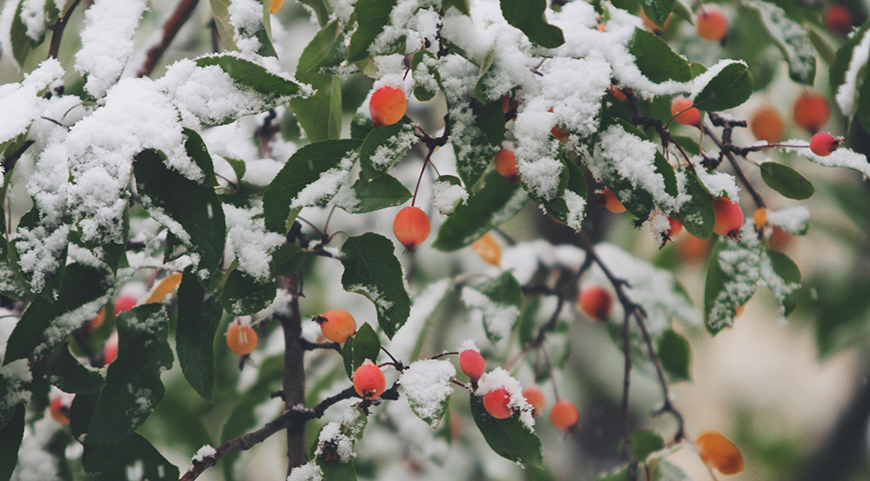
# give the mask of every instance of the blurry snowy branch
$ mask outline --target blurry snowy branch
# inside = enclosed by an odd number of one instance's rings
[[[199,0],[180,0],[172,14],[167,20],[162,29],[162,35],[160,41],[151,47],[148,51],[143,65],[137,75],[140,77],[146,77],[150,75],[181,28],[189,19]]]

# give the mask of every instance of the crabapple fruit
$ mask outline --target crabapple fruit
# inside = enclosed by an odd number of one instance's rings
[[[843,137],[835,137],[829,133],[825,132],[818,132],[812,138],[809,147],[812,152],[819,156],[827,156],[834,152],[840,145],[843,140]]]
[[[804,91],[795,102],[793,106],[793,117],[794,121],[798,126],[811,133],[816,133],[828,120],[830,116],[830,108],[827,99],[822,95],[816,92],[810,91]]]
[[[513,415],[513,410],[508,405],[510,401],[510,396],[508,392],[505,388],[499,388],[486,393],[483,397],[483,402],[485,410],[493,417],[497,419],[507,419]]]
[[[718,42],[724,38],[728,30],[728,20],[722,10],[715,6],[709,5],[705,5],[699,10],[695,26],[698,34],[701,38],[711,41]]]
[[[461,371],[465,374],[475,383],[478,381],[484,372],[485,368],[485,361],[481,354],[476,349],[466,349],[461,352],[459,356],[459,364]]]
[[[67,425],[70,423],[69,414],[72,396],[60,395],[51,400],[49,408],[49,412],[52,418],[53,419],[60,424]]]
[[[532,415],[536,417],[543,413],[546,406],[546,398],[543,392],[536,386],[532,386],[527,388],[523,391],[523,395],[528,403],[533,407]]]
[[[319,316],[315,316],[312,320],[319,324],[323,335],[332,342],[343,343],[356,332],[356,322],[353,316],[347,311],[340,309],[332,309]]]
[[[129,310],[133,308],[138,302],[136,298],[129,296],[124,295],[116,299],[114,303],[114,315],[116,316],[121,313]]]
[[[675,116],[675,121],[682,125],[699,127],[701,124],[701,118],[699,110],[696,108],[692,107],[693,101],[683,96],[679,96],[672,100],[671,111],[672,116]]]
[[[833,3],[826,8],[823,15],[824,17],[824,24],[829,31],[845,34],[849,33],[853,25],[852,15],[850,10],[845,6],[841,4]]]
[[[104,344],[102,354],[103,361],[103,365],[107,365],[113,362],[117,359],[118,345],[118,335],[117,331],[114,331]]]
[[[393,227],[394,233],[398,241],[405,247],[407,251],[414,251],[414,248],[426,240],[429,235],[431,227],[429,219],[425,212],[418,208],[413,206],[409,206],[402,209],[396,216],[394,220]]]
[[[670,229],[668,237],[670,239],[674,239],[681,233],[683,226],[680,220],[672,218],[673,217],[668,216],[668,220]]]
[[[487,233],[479,239],[470,245],[471,249],[476,253],[487,263],[494,266],[499,266],[501,261],[502,250],[499,244],[495,238],[491,233]]]
[[[574,404],[566,400],[560,400],[555,403],[551,409],[550,416],[551,423],[558,429],[563,430],[569,430],[577,424],[579,417],[578,412]]]
[[[767,105],[761,107],[754,112],[750,122],[750,128],[753,134],[757,139],[766,141],[772,145],[782,140],[785,133],[785,121],[777,108],[771,105]]]
[[[87,323],[85,327],[88,332],[92,332],[102,326],[105,320],[105,307],[99,311],[99,312],[94,318]]]
[[[384,392],[386,380],[384,375],[380,368],[367,358],[355,371],[353,377],[353,386],[358,395],[364,399],[371,400],[378,398]]]
[[[744,214],[738,203],[731,200],[723,196],[712,201],[715,212],[716,221],[713,229],[715,233],[721,236],[730,236],[739,231],[743,224],[744,218]]]
[[[563,143],[569,141],[569,134],[566,128],[560,124],[557,124],[553,126],[551,130],[551,134],[558,140]],[[553,112],[553,108],[549,108],[549,112]]]
[[[581,291],[578,297],[578,303],[585,314],[593,320],[602,321],[606,321],[610,316],[613,304],[613,299],[610,293],[605,289],[598,286],[587,288]]]
[[[621,213],[626,211],[626,207],[621,203],[612,190],[605,186],[601,194],[604,196],[604,205],[607,210],[613,213]]]
[[[517,176],[516,155],[510,149],[502,148],[495,154],[494,161],[495,167],[498,173],[504,177],[509,178],[513,178]]]
[[[238,319],[231,323],[226,334],[227,338],[227,343],[230,351],[239,356],[247,355],[254,351],[258,344],[258,337],[256,332],[249,323],[244,323]]]
[[[392,86],[384,86],[375,91],[372,95],[369,104],[371,117],[375,126],[385,126],[392,125],[400,121],[404,116],[407,109],[407,99],[403,90]]]
[[[740,452],[734,443],[722,434],[715,431],[708,431],[699,435],[695,442],[699,455],[704,463],[719,470],[724,475],[737,474],[743,471],[744,467],[744,461]]]

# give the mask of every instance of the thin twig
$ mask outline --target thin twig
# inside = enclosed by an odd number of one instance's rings
[[[48,58],[57,58],[64,30],[74,10],[80,2],[80,0],[75,0],[73,3],[61,18],[53,25],[49,28],[53,31],[49,49]]]
[[[740,167],[731,151],[727,149],[723,143],[715,134],[712,130],[705,126],[704,127],[704,131],[717,145],[724,153],[736,174],[752,197],[758,208],[765,208],[766,204],[762,196],[757,192]]]
[[[334,350],[340,354],[342,354],[342,348],[340,344],[335,342],[315,343],[308,340],[304,338],[300,338],[299,342],[303,350],[310,351],[321,349],[326,350]]]
[[[180,0],[172,14],[163,26],[162,30],[163,34],[159,43],[151,47],[147,52],[145,61],[137,75],[139,77],[145,77],[150,75],[181,28],[189,19],[199,0]]]

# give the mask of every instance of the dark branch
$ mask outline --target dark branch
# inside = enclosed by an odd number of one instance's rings
[[[732,150],[734,149],[729,149],[730,142],[727,144],[720,140],[712,130],[705,126],[704,127],[704,131],[717,145],[720,149],[720,158],[723,153],[728,160],[743,185],[750,194],[758,208],[765,208],[766,204],[763,198],[755,189],[742,170],[734,157]]]
[[[74,10],[80,2],[80,0],[75,0],[65,13],[62,18],[58,20],[55,24],[50,27],[52,31],[52,36],[49,49],[48,58],[57,58],[64,30]]]
[[[150,75],[177,34],[182,26],[190,18],[193,11],[198,4],[198,0],[181,0],[178,4],[170,17],[163,26],[163,34],[159,43],[151,47],[147,52],[145,62],[138,73],[138,77],[145,77]]]
[[[340,354],[342,353],[342,349],[340,344],[335,342],[315,343],[311,342],[304,338],[300,338],[299,341],[300,346],[306,351],[311,351],[321,349],[330,350],[334,350]]]

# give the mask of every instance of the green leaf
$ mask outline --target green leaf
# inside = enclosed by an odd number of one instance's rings
[[[304,263],[304,252],[297,244],[284,244],[272,253],[271,273],[273,277],[284,276],[289,275],[301,269]]]
[[[337,206],[350,213],[365,213],[405,204],[412,196],[411,192],[397,179],[384,173],[370,181],[361,175],[351,188],[354,195],[352,199],[345,199],[340,203],[336,201]]]
[[[0,481],[9,481],[16,466],[18,457],[19,449],[23,436],[25,421],[25,406],[23,403],[16,406],[15,412],[11,419],[7,422],[5,426],[0,427],[0,437],[3,441],[0,444]]]
[[[660,83],[672,80],[679,82],[686,82],[692,79],[688,62],[682,57],[675,53],[665,41],[659,36],[646,30],[636,28],[633,36],[629,44],[629,53],[635,57],[635,62],[641,73],[655,83]],[[669,1],[673,4],[673,0]]]
[[[90,394],[99,391],[105,384],[103,377],[98,371],[89,369],[80,363],[70,352],[68,342],[64,342],[54,350],[48,362],[45,375],[54,386],[67,393],[79,393]]]
[[[813,85],[816,70],[815,53],[806,31],[799,23],[789,18],[784,10],[773,2],[754,0],[742,0],[742,4],[754,12],[761,20],[768,32],[772,41],[782,53],[789,65],[789,75],[794,81],[808,85]]]
[[[442,9],[446,12],[451,6],[457,9],[461,13],[465,15],[470,15],[469,0],[442,0]]]
[[[331,8],[330,8],[328,0],[299,0],[300,3],[307,5],[313,10],[321,26],[325,25],[330,19]]]
[[[323,26],[323,27],[307,45],[300,56],[296,71],[297,78],[300,74],[317,72],[321,69],[327,67],[333,67],[339,65],[344,59],[342,53],[344,34],[339,21],[335,19]]]
[[[57,299],[52,304],[41,297],[35,299],[31,305],[26,309],[8,339],[4,361],[4,366],[15,360],[46,355],[62,342],[64,337],[94,318],[102,307],[108,302],[113,288],[114,278],[108,270],[78,263],[74,263],[67,266]]]
[[[205,184],[214,187],[219,185],[214,172],[213,162],[205,143],[199,134],[195,131],[187,128],[183,128],[183,134],[185,138],[185,149],[188,156],[192,159],[203,172],[205,176]]]
[[[451,362],[446,360],[430,359],[425,359],[413,363],[404,370],[399,379],[399,383],[413,413],[436,431],[448,410],[450,398],[453,392],[452,382],[456,372]],[[425,385],[426,389],[420,389],[420,385]],[[417,386],[409,390],[408,386]]]
[[[541,443],[537,435],[521,422],[518,413],[507,419],[497,419],[488,414],[483,405],[482,397],[471,393],[471,411],[475,422],[489,445],[495,453],[509,460],[520,463],[526,466],[543,469],[543,456]]]
[[[463,290],[463,298],[467,306],[480,309],[484,316],[484,326],[487,336],[493,344],[508,336],[519,318],[522,305],[522,291],[519,283],[508,270],[495,278],[474,286],[466,287],[476,291],[483,295],[482,299],[477,296],[471,296],[469,292]]]
[[[674,8],[674,4],[680,2],[675,2],[675,0],[641,0],[640,2],[644,12],[650,20],[663,29],[667,20],[671,12]]]
[[[421,101],[427,101],[432,99],[436,94],[441,84],[441,78],[440,73],[437,67],[437,57],[427,50],[420,50],[413,55],[411,63],[411,70],[414,74],[416,85],[414,90],[414,94],[417,99]],[[442,9],[446,10],[449,6],[442,4]],[[433,80],[437,85],[430,85]]]
[[[836,91],[845,81],[846,74],[851,62],[856,48],[870,29],[870,22],[865,22],[857,32],[846,40],[844,44],[840,46],[836,53],[835,60],[829,71],[829,80],[832,90]]]
[[[833,66],[836,60],[836,52],[832,46],[828,42],[815,28],[807,27],[807,33],[812,44],[819,56],[828,66]]]
[[[733,62],[726,66],[711,79],[694,99],[694,106],[704,111],[722,111],[741,105],[752,95],[754,88],[754,80],[746,65],[739,62]]]
[[[205,399],[211,402],[215,379],[214,360],[214,342],[217,329],[223,315],[221,302],[217,295],[206,291],[198,281],[193,269],[189,266],[185,269],[178,291],[178,306],[176,326],[176,350],[182,371],[189,384]]]
[[[500,0],[502,13],[506,21],[511,25],[521,30],[533,42],[545,48],[556,48],[564,43],[564,37],[560,28],[547,24],[544,13],[547,7],[547,0]]]
[[[657,348],[659,359],[663,368],[669,375],[674,382],[692,380],[691,370],[692,356],[691,349],[688,340],[680,334],[671,329],[666,329],[657,340]]]
[[[870,76],[867,72],[866,63],[862,75],[862,84],[859,92],[859,96],[857,108],[857,116],[861,124],[865,130],[870,131]]]
[[[299,80],[308,82],[317,91],[313,96],[306,98],[294,98],[290,100],[290,107],[301,127],[310,141],[315,142],[339,138],[341,134],[342,106],[341,80],[338,76],[323,74],[306,74],[298,76]]]
[[[410,313],[410,300],[404,286],[403,275],[400,263],[394,254],[394,245],[390,240],[378,234],[368,233],[362,235],[349,237],[341,249],[341,260],[344,270],[341,281],[345,290],[362,294],[373,302],[377,311],[379,325],[390,339],[406,322]]]
[[[21,19],[22,8],[26,0],[21,0],[18,4],[13,17],[10,32],[11,48],[13,56],[20,67],[24,67],[25,62],[32,49],[37,47],[44,41],[46,28],[37,40],[31,39],[27,34],[27,27]]]
[[[773,273],[775,277],[763,271],[762,275],[770,288],[782,307],[784,316],[788,316],[794,311],[797,306],[796,293],[801,281],[801,274],[798,267],[787,255],[768,249],[767,248],[766,253],[770,260]]]
[[[747,303],[756,290],[759,273],[760,253],[758,249],[757,241],[752,245],[739,244],[733,240],[722,238],[715,245],[710,255],[705,283],[704,304],[705,325],[712,335],[718,334],[723,328],[732,327],[737,308]],[[727,252],[727,259],[721,253]]]
[[[657,432],[649,430],[641,430],[631,434],[630,449],[633,457],[639,461],[645,461],[649,455],[664,448],[665,444],[663,437]]]
[[[77,394],[73,399],[70,409],[70,429],[74,438],[80,441],[86,438],[87,430],[92,420],[96,405],[99,399],[100,393],[92,394]]]
[[[687,231],[694,236],[704,240],[713,234],[713,229],[715,226],[715,211],[709,194],[698,178],[696,173],[687,171],[685,174],[686,184],[686,193],[692,197],[692,200],[683,204],[680,213],[680,219]]]
[[[218,54],[212,56],[200,57],[195,60],[196,66],[203,67],[217,65],[227,73],[235,82],[240,87],[252,90],[258,93],[268,102],[276,106],[299,94],[300,86],[295,82],[269,72],[263,67],[247,60],[242,59],[232,54]]]
[[[396,0],[360,0],[355,4],[354,11],[359,26],[352,36],[348,50],[347,62],[352,63],[372,56],[368,49],[377,37],[383,32],[384,28],[390,21],[390,14],[396,5]]]
[[[199,279],[205,279],[214,272],[223,257],[226,229],[223,208],[212,187],[200,184],[167,167],[163,161],[163,155],[153,150],[146,150],[136,155],[133,166],[138,191],[142,199],[143,206],[158,219],[167,217],[172,220],[164,226],[184,243],[186,248],[199,257],[197,264]]]
[[[472,101],[472,107],[477,125],[485,136],[491,146],[500,148],[501,144],[504,139],[505,127],[505,117],[500,97],[491,102],[486,104],[480,104]],[[495,156],[490,156],[490,160]]]
[[[130,436],[116,444],[101,445],[85,444],[82,459],[82,465],[86,473],[93,479],[118,480],[131,479],[129,475],[131,471],[142,473],[140,479],[159,480],[179,479],[179,469],[167,460],[144,438],[134,432]]]
[[[795,170],[785,165],[774,162],[764,162],[760,165],[761,175],[767,185],[789,199],[803,200],[812,196],[815,190],[812,183]]]
[[[234,40],[235,29],[229,20],[230,16],[228,10],[229,5],[232,3],[232,0],[210,0],[211,10],[218,32],[221,44],[225,50],[238,50]]]
[[[67,262],[69,233],[66,231],[66,239],[62,239],[70,220],[66,216],[58,222],[45,219],[35,205],[31,210],[24,214],[19,221],[16,234],[7,253],[9,260],[13,264],[17,274],[21,276],[29,292],[32,288],[34,293],[51,302],[55,300],[61,287]],[[35,255],[41,257],[55,257],[55,262],[51,263],[51,267],[46,266],[38,269],[25,271],[21,268],[20,256],[31,257]],[[50,237],[53,245],[61,243],[62,247],[34,248],[32,242],[22,247],[25,238],[29,239],[34,236],[43,237]],[[21,252],[20,247],[29,250]],[[33,282],[40,278],[41,282]]]
[[[171,368],[173,361],[172,351],[167,341],[169,323],[162,304],[146,304],[122,313],[116,318],[119,337],[118,358],[109,365],[106,384],[100,393],[84,442],[88,444],[116,444],[129,437],[134,430],[143,424],[155,407],[162,400],[165,390],[160,378],[160,373]]]
[[[564,187],[560,189],[561,192],[558,198],[548,202],[543,202],[547,211],[552,217],[574,229],[579,231],[586,212],[588,193],[588,188],[584,173],[576,164],[565,158],[564,154],[559,156],[565,168],[561,171],[566,181]],[[576,204],[577,198],[582,199],[584,202],[582,211],[571,210],[576,208]],[[560,154],[562,153],[560,145]]]
[[[221,294],[221,303],[227,312],[235,316],[253,315],[271,305],[277,294],[277,282],[270,278],[262,282],[236,268],[228,274],[227,279]]]
[[[321,469],[323,473],[323,480],[328,481],[356,481],[357,479],[356,471],[353,460],[343,464],[337,461],[329,463],[325,462],[322,457],[318,456],[315,462]]]
[[[363,323],[354,336],[347,339],[344,345],[342,352],[345,370],[349,378],[353,380],[353,375],[357,368],[367,359],[371,360],[373,363],[377,363],[381,345],[378,336],[368,323]]]
[[[400,121],[393,125],[377,127],[368,134],[359,149],[361,173],[368,179],[374,179],[388,170],[392,165],[403,157],[407,151],[417,140],[412,122],[406,116]]]
[[[449,252],[458,250],[469,245],[487,233],[509,220],[523,208],[528,199],[524,191],[493,170],[486,175],[483,180],[483,186],[479,191],[472,193],[466,203],[457,207],[455,215],[445,220],[439,229],[437,237],[433,244],[434,248],[444,251]]]
[[[354,139],[330,140],[312,143],[301,148],[291,157],[269,185],[263,198],[265,221],[266,228],[275,232],[284,233],[288,231],[287,219],[291,211],[291,204],[304,189],[319,179],[322,174],[332,169],[339,167],[342,159],[349,158],[353,151],[360,147],[361,141]],[[331,199],[334,192],[326,198],[318,200],[325,204]]]

